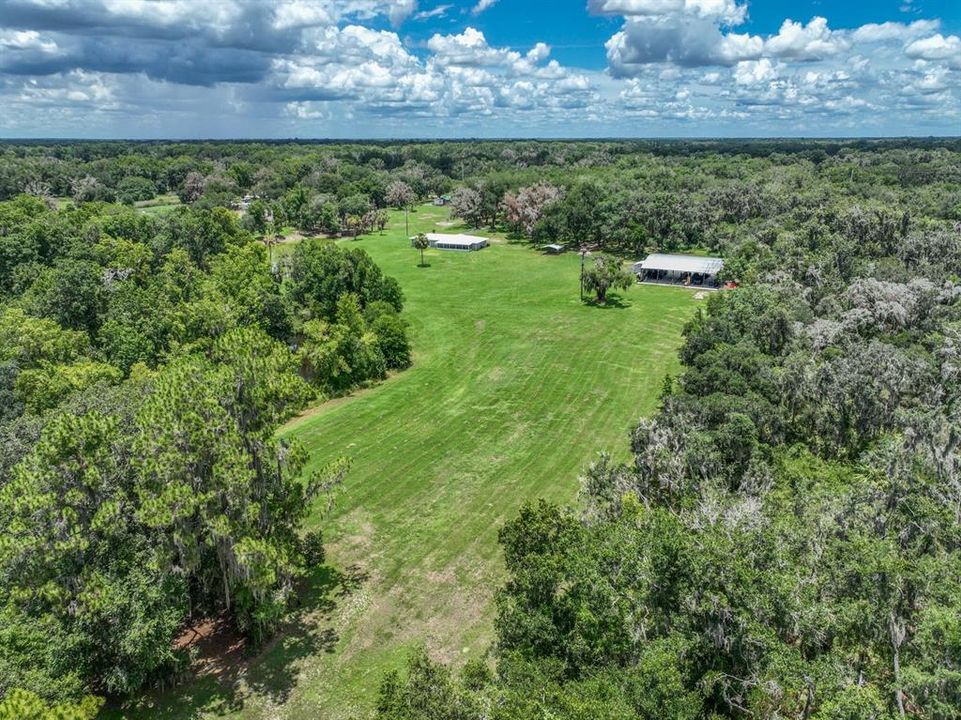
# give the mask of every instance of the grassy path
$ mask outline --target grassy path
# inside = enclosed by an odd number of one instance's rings
[[[293,614],[287,632],[255,659],[206,676],[131,710],[136,717],[348,718],[369,716],[383,672],[400,664],[413,645],[424,641],[436,656],[456,662],[483,653],[491,641],[492,593],[502,574],[496,532],[526,499],[541,497],[570,502],[576,493],[578,472],[603,448],[626,458],[628,430],[639,416],[653,410],[664,374],[676,371],[681,327],[697,304],[689,290],[666,287],[635,287],[623,295],[621,307],[595,308],[578,302],[578,256],[542,256],[522,246],[500,244],[473,254],[429,250],[427,268],[417,267],[418,256],[403,237],[403,217],[386,234],[348,242],[366,249],[404,287],[415,352],[415,367],[358,396],[309,412],[283,430],[309,446],[316,467],[343,453],[352,457],[352,468],[333,516],[324,522],[332,568],[311,579],[305,606]],[[443,216],[443,210],[424,208],[411,216],[411,230],[428,229]]]

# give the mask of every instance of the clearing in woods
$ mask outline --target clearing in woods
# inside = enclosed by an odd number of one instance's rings
[[[666,373],[675,373],[682,328],[698,303],[690,291],[674,287],[636,286],[606,308],[579,302],[579,257],[575,252],[553,257],[495,239],[492,247],[473,253],[427,250],[425,268],[405,237],[403,213],[395,213],[387,232],[341,242],[364,249],[403,286],[415,357],[414,366],[373,388],[314,408],[282,430],[307,445],[315,468],[342,454],[353,463],[332,515],[325,520],[318,507],[310,523],[324,528],[329,564],[305,582],[302,605],[292,612],[284,632],[252,658],[216,633],[198,643],[203,671],[199,678],[108,715],[132,717],[369,718],[384,671],[400,666],[414,645],[423,641],[436,657],[457,663],[485,652],[492,638],[492,596],[503,575],[496,533],[525,500],[542,497],[565,503],[575,500],[579,473],[603,448],[626,460],[628,432],[639,416],[653,411]],[[433,230],[447,220],[447,209],[423,206],[410,215],[410,232]]]

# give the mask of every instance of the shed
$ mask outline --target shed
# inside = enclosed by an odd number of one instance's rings
[[[557,254],[563,252],[566,246],[559,244],[547,244],[541,247],[546,253],[551,254]]]
[[[632,266],[632,271],[637,275],[639,282],[650,282],[673,283],[697,286],[717,287],[717,275],[723,267],[724,263],[723,259],[716,257],[654,253]]]
[[[459,234],[426,233],[431,248],[450,250],[469,251],[479,250],[488,246],[488,240],[484,237]],[[411,238],[412,245],[415,238]]]

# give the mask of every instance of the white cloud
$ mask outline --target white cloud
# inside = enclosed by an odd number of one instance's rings
[[[393,24],[398,26],[417,9],[417,0],[398,0],[391,3],[388,12],[388,16]]]
[[[55,53],[59,49],[57,43],[49,38],[42,36],[38,32],[31,30],[0,30],[0,48],[12,51],[32,51],[44,53]]]
[[[471,12],[475,16],[482,13],[494,5],[499,1],[497,0],[478,0],[477,4],[473,8]]]
[[[550,55],[551,49],[549,45],[543,42],[539,42],[527,53],[526,58],[530,61],[536,63],[545,60]]]
[[[274,9],[274,28],[281,30],[292,28],[334,24],[335,19],[326,3],[306,2],[298,0],[293,2],[284,2],[277,5]]]
[[[115,90],[108,76],[100,73],[90,73],[82,71],[74,71],[63,75],[44,79],[44,81],[34,80],[26,81],[12,101],[37,106],[58,106],[66,104],[72,107],[80,106],[98,112],[110,111],[119,108],[120,104],[115,94]]]
[[[327,103],[315,103],[307,101],[301,101],[299,102],[290,102],[285,105],[285,113],[299,120],[306,120],[329,119],[332,115]]]
[[[800,60],[813,60],[837,54],[848,47],[848,41],[840,34],[829,29],[826,18],[816,16],[805,25],[788,19],[784,21],[777,35],[771,37],[765,41],[764,49],[770,56]]]
[[[956,67],[961,67],[961,38],[954,35],[944,36],[939,33],[932,36],[911,42],[905,49],[905,53],[908,57],[929,60],[944,60]]]
[[[901,91],[903,95],[909,96],[916,95],[928,95],[945,91],[951,87],[949,75],[949,71],[943,67],[936,67],[920,73],[904,86]]]
[[[133,18],[151,24],[163,26],[193,24],[204,22],[219,31],[229,26],[240,14],[240,8],[233,3],[214,0],[203,4],[184,0],[102,0],[102,7],[108,16]]]
[[[514,53],[495,49],[489,46],[483,33],[472,27],[467,27],[462,33],[455,35],[434,34],[427,43],[428,48],[434,55],[439,63],[454,65],[480,65],[498,63],[510,56],[520,57],[519,53]]]
[[[747,12],[747,5],[738,5],[736,0],[589,0],[588,6],[591,11],[597,14],[631,17],[672,17],[683,16],[717,20],[728,25],[735,25],[743,22]]]
[[[760,57],[764,47],[763,39],[746,34],[723,34],[715,24],[708,20],[698,19],[681,20],[674,18],[629,18],[622,29],[606,43],[607,54],[610,70],[615,77],[627,77],[635,74],[639,66],[654,63],[668,62],[687,67],[710,65],[731,65],[742,60]]]
[[[758,85],[770,82],[778,77],[778,71],[768,58],[763,58],[756,61],[743,61],[738,63],[734,70],[734,79],[736,84],[749,86]]]
[[[417,13],[414,17],[415,20],[424,20],[439,17],[444,17],[450,10],[453,6],[449,4],[443,4],[445,5],[440,5],[430,10],[425,10]]]
[[[851,39],[856,43],[865,43],[895,41],[903,41],[936,31],[940,26],[940,22],[936,20],[920,20],[907,24],[898,22],[870,23],[859,27],[852,32]]]
[[[342,18],[352,17],[363,20],[386,15],[395,26],[399,25],[417,10],[417,0],[313,0],[317,2],[324,2],[334,8],[335,17]]]
[[[473,27],[467,27],[462,33],[449,35],[434,34],[429,40],[426,47],[433,53],[432,60],[440,65],[451,66],[501,66],[508,69],[515,74],[524,75],[545,72],[550,76],[558,66],[550,63],[545,69],[537,66],[550,55],[550,46],[545,43],[538,43],[525,55],[508,48],[497,48],[490,46],[484,34]]]
[[[525,55],[510,48],[491,47],[482,32],[470,27],[455,35],[435,34],[428,42],[429,57],[422,61],[407,50],[397,33],[353,25],[342,28],[317,28],[305,33],[304,52],[294,57],[276,60],[273,69],[273,87],[278,96],[286,99],[285,113],[292,118],[305,119],[326,117],[323,103],[334,101],[351,102],[355,116],[405,112],[422,116],[449,117],[470,113],[487,117],[498,107],[513,111],[546,113],[587,107],[596,97],[591,80],[585,74],[575,74],[549,58],[550,46],[537,42]]]

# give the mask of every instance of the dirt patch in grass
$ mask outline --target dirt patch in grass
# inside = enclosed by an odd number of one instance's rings
[[[218,677],[231,673],[233,668],[243,661],[247,646],[246,639],[222,616],[216,618],[203,618],[184,629],[174,642],[174,649],[190,651],[194,658],[191,669],[198,678],[210,675]]]

